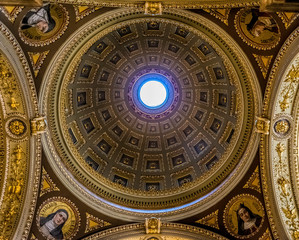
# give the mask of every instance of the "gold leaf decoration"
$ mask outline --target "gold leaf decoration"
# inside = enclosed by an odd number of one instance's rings
[[[285,155],[286,148],[283,144],[279,142],[276,146],[275,150],[276,150],[278,158],[278,163],[275,164],[275,169],[277,169],[277,173],[276,173],[278,177],[277,182],[280,191],[280,195],[279,195],[281,203],[282,203],[281,210],[286,218],[287,219],[285,222],[289,227],[290,225],[290,233],[293,239],[299,239],[299,222],[297,213],[296,208],[292,202],[291,185],[289,180],[288,180],[284,177],[285,169],[287,169],[288,165],[284,155]]]
[[[74,8],[76,16],[76,21],[78,21],[82,19],[86,16],[87,16],[91,13],[101,8],[102,7],[97,7],[81,5],[74,5]]]
[[[37,239],[34,234],[32,234],[30,240],[36,240]]]
[[[35,77],[37,76],[41,67],[41,64],[42,66],[44,60],[49,52],[49,49],[48,51],[42,52],[41,53],[37,52],[28,52],[29,57],[30,59],[30,61],[32,65]]]
[[[262,56],[254,54],[253,55],[258,64],[260,68],[264,78],[265,78],[269,69],[270,64],[273,56]]]
[[[288,28],[295,20],[296,19],[298,18],[299,14],[299,13],[293,12],[279,12],[277,13],[278,15],[282,20],[285,26],[285,28]]]
[[[258,191],[260,194],[261,192],[259,176],[259,171],[258,167],[257,167],[254,172],[251,176],[249,180],[247,182],[243,187],[244,188],[248,188]]]
[[[42,173],[41,186],[40,197],[46,193],[53,191],[60,191],[60,190],[52,180],[44,168],[42,169]]]
[[[297,60],[296,64],[293,64],[286,77],[284,81],[284,83],[286,83],[282,91],[282,98],[279,102],[281,110],[284,111],[289,107],[291,103],[290,101],[293,97],[296,92],[296,89],[299,82],[299,60]]]
[[[218,211],[220,210],[216,210],[216,211],[196,221],[196,223],[198,223],[211,227],[215,228],[219,230],[218,219]]]
[[[260,240],[272,240],[272,238],[269,230],[267,227],[267,229],[264,233],[259,239]]]
[[[20,12],[22,11],[23,7],[21,6],[1,6],[0,9],[5,16],[6,16],[13,24],[15,20]]]
[[[98,218],[86,212],[86,226],[85,233],[105,227],[110,225],[112,224],[108,222]]]
[[[228,25],[228,20],[229,14],[231,9],[227,8],[221,8],[217,9],[205,9],[203,10],[209,13],[213,16],[217,18],[227,25]]]

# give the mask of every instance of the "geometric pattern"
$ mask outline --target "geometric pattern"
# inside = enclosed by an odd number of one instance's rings
[[[244,184],[243,188],[248,188],[258,191],[260,194],[261,192],[261,190],[259,176],[259,172],[258,167],[257,167],[252,175],[245,185]]]
[[[73,8],[74,6],[76,17],[76,22],[77,22],[82,19],[86,16],[87,16],[91,13],[101,8],[102,7],[94,7],[82,5],[77,5],[79,6],[74,5]]]
[[[22,10],[25,7],[17,6],[1,6],[0,9],[9,20],[10,20],[13,24],[18,15]]]
[[[85,233],[101,228],[111,225],[111,223],[107,222],[92,215],[86,212],[86,226]]]
[[[205,11],[209,13],[213,16],[217,18],[227,25],[228,25],[228,20],[229,14],[231,9],[227,9],[229,8],[225,9],[202,9]]]
[[[48,51],[42,52],[41,53],[35,52],[28,52],[28,53],[30,60],[30,61],[32,65],[35,77],[37,76],[41,67],[41,64],[42,66],[44,60],[49,52],[49,49]]]
[[[254,56],[256,61],[257,61],[258,65],[260,68],[264,78],[265,78],[269,69],[269,68],[271,61],[271,60],[273,56],[262,56],[254,54],[252,55]]]
[[[299,17],[299,14],[295,12],[277,12],[278,15],[282,20],[285,25],[285,28],[288,28],[295,20],[296,19]]]
[[[46,193],[53,191],[60,191],[60,190],[52,180],[44,168],[42,170],[41,188],[40,193],[40,197]]]
[[[196,221],[196,223],[199,223],[210,227],[215,228],[219,230],[218,219],[218,211],[220,210],[216,210],[216,211],[208,215],[201,219]]]

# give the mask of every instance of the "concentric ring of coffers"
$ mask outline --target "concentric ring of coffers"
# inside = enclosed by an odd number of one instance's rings
[[[233,171],[240,174],[249,166],[252,149],[256,149],[255,134],[251,132],[254,117],[259,108],[260,96],[253,95],[253,91],[259,93],[253,72],[242,53],[226,34],[204,18],[195,22],[192,15],[187,18],[183,10],[180,15],[168,11],[161,17],[146,17],[141,13],[115,11],[114,18],[98,17],[102,25],[96,25],[96,21],[90,23],[89,35],[82,27],[62,49],[61,62],[54,59],[50,68],[52,75],[48,75],[49,90],[56,93],[52,95],[44,88],[43,96],[48,105],[47,113],[51,127],[45,141],[56,146],[57,152],[50,148],[48,153],[53,156],[53,164],[57,166],[57,172],[63,173],[66,167],[74,175],[76,180],[67,180],[69,187],[85,193],[85,188],[109,202],[133,208],[160,209],[181,206],[194,200],[193,206],[206,202],[197,200],[202,196],[210,197],[209,191],[220,192],[223,186],[232,183],[237,174],[225,179]],[[159,74],[167,78],[172,89],[171,101],[165,110],[158,112],[148,112],[135,104],[134,83],[143,76],[152,73]],[[107,204],[91,195],[85,197],[101,204]],[[117,205],[111,204],[111,208],[118,209]],[[108,27],[102,32],[104,24]],[[212,28],[206,28],[208,23]],[[137,17],[134,21],[129,18]]]

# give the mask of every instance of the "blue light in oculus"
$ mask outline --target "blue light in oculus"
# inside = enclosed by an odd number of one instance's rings
[[[170,107],[173,102],[174,98],[174,89],[172,83],[167,78],[167,77],[159,73],[148,73],[141,76],[134,84],[132,91],[132,97],[135,104],[137,108],[145,113],[150,114],[157,114],[161,113],[165,111]]]
[[[162,106],[166,101],[168,96],[168,92],[164,84],[161,82],[157,80],[149,80],[147,81],[146,81],[140,86],[138,94],[140,99],[144,105],[150,108],[158,108]]]

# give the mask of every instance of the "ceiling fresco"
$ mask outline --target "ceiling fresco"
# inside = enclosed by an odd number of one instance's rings
[[[88,2],[52,1],[23,6],[0,6],[0,97],[1,101],[0,118],[1,137],[0,142],[1,186],[0,209],[0,239],[121,239],[125,240],[230,239],[299,239],[298,188],[298,16],[297,12],[262,12],[258,2],[245,2],[241,5],[235,2],[195,2],[191,4],[186,1],[139,2],[135,1],[117,2],[92,1]],[[150,81],[161,84],[165,91],[165,99],[153,106],[143,101],[142,88]],[[153,100],[156,92],[150,92],[149,100]]]

